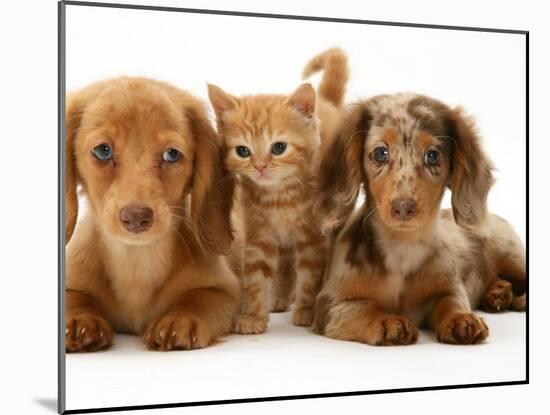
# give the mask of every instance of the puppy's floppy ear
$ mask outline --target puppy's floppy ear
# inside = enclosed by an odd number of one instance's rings
[[[469,227],[474,226],[485,218],[487,211],[487,195],[494,181],[492,173],[493,167],[483,150],[472,119],[464,115],[462,108],[458,107],[450,111],[449,134],[452,139],[452,147],[451,174],[449,184],[452,194],[451,198],[453,215],[457,224]]]
[[[194,163],[191,202],[192,219],[196,238],[203,251],[213,253],[224,254],[228,250],[233,238],[230,220],[230,214],[233,198],[233,191],[234,185],[232,177],[224,171],[221,146],[214,130],[207,119],[206,110],[199,102],[188,105],[186,112],[191,122],[191,126],[196,144]]]
[[[77,183],[79,181],[74,150],[74,143],[78,129],[79,129],[82,116],[87,101],[84,95],[79,93],[75,93],[67,98],[66,105],[66,123],[65,152],[66,162],[65,166],[66,180],[66,190],[65,194],[66,208],[66,244],[71,239],[76,223],[78,215],[78,206]]]
[[[238,98],[231,95],[218,86],[211,84],[207,84],[208,90],[209,99],[214,109],[218,123],[218,125],[223,124],[223,117],[224,113],[237,107],[239,103]]]
[[[372,117],[362,104],[356,104],[348,109],[342,131],[330,140],[321,145],[321,158],[319,174],[319,185],[320,197],[316,205],[316,212],[322,219],[321,227],[324,234],[329,233],[344,223],[353,210],[360,190],[361,183],[364,179],[363,166],[363,157],[365,141],[370,127]]]
[[[76,223],[78,215],[78,203],[77,186],[80,181],[77,169],[76,158],[74,151],[74,145],[81,123],[83,115],[87,106],[104,88],[108,83],[108,81],[100,81],[73,93],[68,96],[66,100],[66,122],[65,151],[66,163],[65,167],[66,177],[66,243],[71,239]]]

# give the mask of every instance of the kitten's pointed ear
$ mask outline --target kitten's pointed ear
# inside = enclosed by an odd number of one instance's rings
[[[303,115],[307,118],[312,117],[315,111],[316,100],[316,96],[315,91],[311,84],[306,83],[299,86],[292,94],[289,98],[287,102]]]
[[[224,113],[237,107],[238,105],[238,99],[226,92],[218,86],[211,84],[207,84],[208,90],[209,99],[215,111],[216,117],[219,122],[221,120]]]

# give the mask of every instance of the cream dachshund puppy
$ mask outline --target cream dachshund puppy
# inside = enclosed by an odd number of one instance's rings
[[[66,350],[70,352],[94,351],[107,348],[112,344],[113,331],[143,335],[146,346],[154,350],[192,349],[205,347],[230,331],[233,316],[239,303],[239,285],[223,257],[232,240],[229,216],[232,198],[232,182],[225,177],[215,134],[207,119],[205,108],[196,98],[166,83],[142,78],[122,77],[96,83],[68,96],[66,116],[66,336]],[[77,185],[90,206],[77,223],[78,209]]]

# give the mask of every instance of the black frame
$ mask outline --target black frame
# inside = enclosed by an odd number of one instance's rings
[[[267,397],[142,405],[135,405],[65,410],[65,336],[63,328],[65,327],[65,158],[65,102],[66,98],[65,31],[65,11],[67,5],[142,10],[249,17],[278,19],[283,20],[299,20],[404,27],[514,34],[525,36],[526,56],[526,109],[526,261],[526,271],[529,276],[529,104],[529,31],[494,28],[457,26],[368,20],[277,14],[173,7],[61,0],[58,4],[58,172],[58,334],[58,414],[72,414],[172,408],[228,404],[336,397],[441,390],[464,389],[482,387],[524,385],[529,384],[529,300],[526,307],[526,367],[525,380],[421,387],[403,388],[301,395],[275,396]],[[529,299],[529,281],[526,280],[526,292]]]

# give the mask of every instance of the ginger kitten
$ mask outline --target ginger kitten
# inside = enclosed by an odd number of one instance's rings
[[[232,250],[233,268],[241,283],[242,296],[240,310],[233,327],[234,332],[245,334],[261,333],[266,330],[270,312],[286,311],[294,298],[293,323],[300,326],[310,326],[313,320],[315,298],[321,287],[329,241],[321,233],[318,219],[314,216],[312,208],[316,197],[317,156],[319,147],[323,141],[337,133],[342,117],[342,102],[348,77],[347,58],[339,48],[328,50],[312,59],[304,68],[304,78],[324,68],[318,98],[311,84],[302,84],[290,95],[259,95],[234,97],[213,84],[208,86],[210,100],[216,113],[218,132],[221,139],[226,169],[234,175],[238,183],[233,214],[233,225],[237,234]]]

